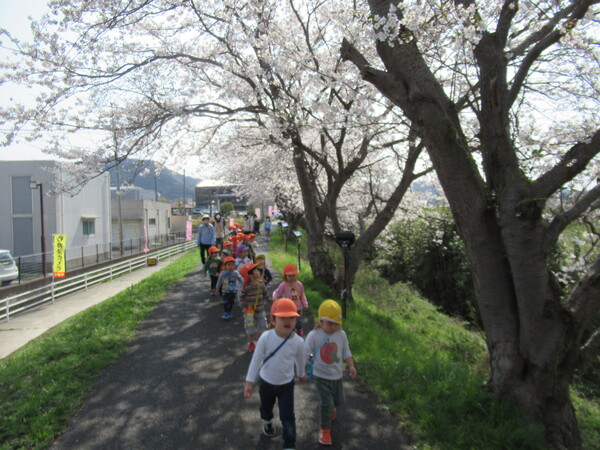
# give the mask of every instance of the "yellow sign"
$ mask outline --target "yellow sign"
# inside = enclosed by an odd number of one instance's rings
[[[65,259],[66,239],[66,235],[62,234],[54,234],[54,263],[53,261],[54,276],[56,278],[62,278],[66,277],[66,263]]]

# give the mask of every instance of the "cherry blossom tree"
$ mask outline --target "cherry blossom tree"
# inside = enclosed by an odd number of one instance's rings
[[[12,89],[16,83],[31,86],[37,97],[31,104],[12,103],[0,108],[0,119],[6,144],[21,136],[49,139],[49,152],[77,162],[78,172],[88,174],[131,155],[141,158],[159,154],[196,155],[218,163],[226,152],[243,155],[229,162],[233,175],[257,169],[251,164],[267,164],[280,198],[301,203],[307,221],[311,266],[319,278],[332,281],[333,268],[326,252],[326,234],[355,226],[360,233],[348,271],[355,271],[361,255],[390,219],[413,181],[429,169],[418,161],[425,147],[444,190],[471,260],[490,356],[490,388],[499,395],[517,400],[530,415],[546,424],[551,442],[573,448],[580,442],[568,390],[573,372],[584,354],[592,354],[600,338],[590,326],[600,307],[600,261],[592,257],[572,289],[548,265],[550,255],[568,226],[581,219],[595,228],[600,192],[598,183],[599,107],[597,0],[481,3],[475,1],[373,0],[342,3],[305,0],[224,0],[217,2],[189,0],[52,0],[49,16],[33,25],[34,40],[26,44],[1,31],[3,45],[15,54],[0,66],[1,87]],[[284,174],[287,182],[276,179],[276,170]],[[269,171],[261,165],[258,176]]]
[[[395,147],[407,142],[408,125],[401,131],[402,122],[369,86],[348,76],[348,68],[343,70],[337,52],[346,23],[352,23],[353,14],[335,13],[320,2],[258,2],[254,11],[245,3],[235,3],[239,9],[216,6],[203,13],[211,24],[209,34],[218,41],[227,41],[229,55],[244,54],[246,71],[255,75],[251,83],[257,102],[264,109],[244,116],[248,127],[235,126],[233,142],[239,142],[237,148],[247,147],[243,161],[262,160],[263,171],[275,167],[264,159],[265,153],[287,165],[281,172],[290,181],[290,167],[295,173],[296,191],[301,197],[308,236],[308,252],[313,274],[331,285],[335,280],[335,271],[327,249],[326,234],[340,231],[350,225],[341,223],[338,204],[342,191],[357,193],[348,187],[366,171],[374,171],[392,161],[402,160],[402,176],[387,185],[389,190],[379,188],[363,191],[370,194],[378,191],[379,197],[372,195],[369,203],[383,204],[359,238],[353,250],[352,263],[346,270],[350,284],[364,252],[390,220],[411,182],[427,170],[415,173],[415,166],[422,149],[421,145],[405,145],[401,157]],[[229,38],[232,28],[241,29],[241,36],[234,46]],[[253,164],[248,172],[254,172],[258,165]],[[282,197],[281,187],[285,182],[276,184]],[[245,176],[251,184],[252,173]],[[237,165],[230,164],[235,174]],[[252,152],[260,153],[254,159]],[[397,170],[397,162],[391,164]]]
[[[11,41],[19,58],[27,58],[27,65],[5,65],[5,79],[12,82],[23,80],[41,91],[33,107],[18,105],[4,109],[2,118],[14,128],[6,137],[9,142],[25,125],[33,128],[32,137],[51,134],[50,151],[91,169],[80,171],[83,175],[133,155],[141,157],[162,153],[210,155],[212,161],[224,160],[223,151],[234,152],[240,163],[231,165],[233,177],[239,178],[274,167],[266,160],[258,160],[251,155],[255,150],[294,169],[294,177],[272,181],[279,201],[296,202],[306,217],[309,257],[315,275],[328,283],[335,282],[335,272],[325,236],[354,225],[345,208],[337,208],[341,192],[345,192],[345,203],[353,203],[363,228],[354,250],[351,267],[346,268],[352,279],[362,255],[392,217],[410,183],[428,169],[414,169],[423,148],[407,120],[399,117],[380,93],[369,84],[355,78],[352,67],[342,64],[338,51],[346,27],[355,27],[356,11],[321,2],[300,0],[282,2],[229,0],[221,2],[155,0],[143,2],[110,1],[98,2],[52,2],[52,15],[34,26],[34,43]],[[95,135],[98,146],[90,149],[88,140],[81,146],[76,135]],[[385,184],[372,176],[377,173],[387,172]],[[361,203],[346,199],[360,193]]]
[[[359,69],[361,77],[378,88],[413,122],[425,144],[466,245],[473,270],[479,308],[485,330],[490,357],[489,388],[498,395],[514,400],[533,418],[546,425],[548,439],[558,448],[578,448],[580,444],[578,428],[568,389],[574,372],[587,350],[598,349],[599,332],[591,327],[600,307],[600,259],[591,259],[572,290],[567,288],[550,268],[550,255],[567,227],[580,219],[597,224],[599,201],[600,104],[598,2],[585,0],[534,2],[507,0],[500,2],[367,0],[372,16],[370,35],[348,34],[341,55]],[[556,208],[560,196],[571,199]]]

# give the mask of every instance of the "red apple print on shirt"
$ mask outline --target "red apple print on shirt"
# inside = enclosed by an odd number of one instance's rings
[[[337,344],[334,342],[325,342],[322,346],[320,350],[320,356],[322,361],[327,364],[332,364],[340,361],[337,352]]]

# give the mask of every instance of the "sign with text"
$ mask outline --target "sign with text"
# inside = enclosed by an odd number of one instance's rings
[[[66,235],[62,234],[55,234],[53,241],[54,256],[53,267],[53,274],[54,278],[66,278],[66,262],[65,258],[66,242]]]

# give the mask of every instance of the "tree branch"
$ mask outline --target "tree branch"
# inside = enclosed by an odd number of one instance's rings
[[[589,208],[594,208],[595,204],[600,197],[600,184],[597,184],[594,188],[589,191],[568,210],[556,216],[551,223],[547,233],[545,247],[548,248],[554,247],[560,235],[569,224],[576,220]]]
[[[401,107],[406,106],[408,99],[408,90],[391,75],[384,71],[379,70],[372,67],[367,60],[348,40],[344,38],[341,45],[340,53],[343,60],[352,62],[358,68],[362,78],[372,84],[383,94],[388,98],[396,105]]]
[[[508,104],[512,105],[516,99],[528,74],[532,66],[537,60],[542,52],[560,40],[565,32],[553,28],[563,19],[571,13],[568,23],[570,28],[574,27],[579,20],[585,15],[591,5],[598,2],[598,0],[586,0],[573,3],[563,10],[558,13],[550,22],[535,33],[513,52],[524,52],[527,47],[537,42],[524,58],[512,82],[512,85],[508,93]]]
[[[585,372],[588,367],[593,360],[596,356],[600,355],[600,330],[595,330],[594,332],[584,345],[582,346],[580,355],[581,365],[578,369],[582,372]]]
[[[532,190],[532,198],[545,199],[549,197],[566,183],[571,180],[585,169],[589,163],[596,155],[600,153],[600,128],[594,134],[591,139],[585,142],[580,142],[575,145],[566,153],[561,161],[550,170],[541,176],[533,183]]]
[[[600,256],[586,272],[581,278],[572,291],[567,301],[567,307],[571,312],[573,317],[580,326],[581,330],[586,330],[591,325],[600,309]]]

